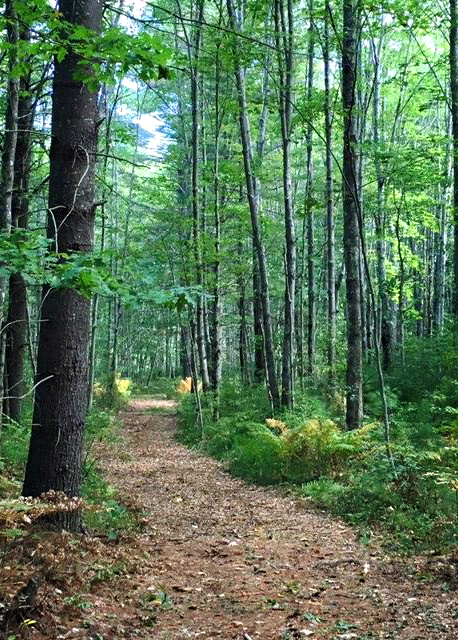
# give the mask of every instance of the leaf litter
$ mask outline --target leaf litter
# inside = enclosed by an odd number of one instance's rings
[[[118,490],[118,500],[138,514],[139,529],[121,533],[114,539],[87,535],[74,537],[64,533],[33,533],[10,540],[0,551],[0,615],[35,575],[42,579],[31,616],[16,629],[14,638],[107,640],[124,639],[161,640],[212,639],[257,640],[328,639],[458,640],[458,598],[442,574],[433,570],[433,558],[406,559],[389,555],[374,543],[364,547],[351,527],[327,514],[311,508],[307,500],[280,494],[279,490],[253,486],[229,475],[220,463],[178,444],[174,437],[176,418],[170,412],[174,405],[169,400],[144,398],[133,401],[123,416],[122,445],[97,444],[97,458],[107,480]],[[451,567],[447,558],[437,564]]]

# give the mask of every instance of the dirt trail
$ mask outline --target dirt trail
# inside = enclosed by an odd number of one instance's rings
[[[378,550],[361,546],[351,528],[335,519],[310,509],[305,500],[282,496],[274,490],[250,486],[226,473],[219,463],[179,445],[174,439],[175,419],[174,415],[151,415],[150,409],[171,409],[174,403],[143,398],[132,402],[129,410],[124,414],[123,443],[118,449],[100,448],[100,461],[109,481],[117,487],[121,498],[145,511],[145,530],[132,540],[132,564],[128,572],[101,586],[93,600],[107,634],[102,637],[184,640],[188,638],[286,640],[295,638],[350,639],[388,638],[399,639],[458,639],[458,600],[456,592],[447,592],[439,582],[424,582],[418,574],[411,575],[412,565],[387,558]]]

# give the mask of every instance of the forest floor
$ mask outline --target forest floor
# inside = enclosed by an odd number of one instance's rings
[[[251,486],[229,475],[220,463],[175,442],[176,419],[172,401],[137,398],[122,415],[121,441],[116,445],[98,444],[96,457],[106,479],[118,490],[118,501],[135,510],[142,526],[136,531],[123,533],[113,541],[86,537],[84,542],[59,533],[50,543],[29,544],[27,568],[22,571],[22,581],[37,557],[48,557],[48,582],[37,603],[38,622],[16,637],[99,640],[130,639],[155,640],[183,640],[195,638],[233,640],[347,639],[458,640],[458,596],[447,581],[448,560],[431,557],[402,558],[393,556],[374,544],[361,545],[355,530],[340,521],[311,507],[306,500],[274,489]],[[8,569],[19,560],[11,553]]]

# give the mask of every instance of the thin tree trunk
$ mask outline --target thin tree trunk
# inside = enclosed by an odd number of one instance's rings
[[[222,372],[221,341],[222,334],[221,321],[221,314],[222,310],[220,290],[220,259],[221,237],[219,168],[219,148],[221,124],[220,105],[220,71],[219,43],[216,48],[215,67],[215,85],[214,89],[215,111],[215,124],[213,180],[214,202],[214,258],[212,266],[213,270],[213,292],[211,346],[212,350],[212,378],[213,404],[213,418],[216,422],[219,418],[219,396]]]
[[[374,216],[376,236],[376,244],[379,308],[379,321],[377,329],[377,335],[373,338],[379,340],[381,344],[383,357],[382,358],[383,370],[388,371],[392,364],[393,344],[392,325],[391,321],[385,269],[386,255],[386,243],[385,238],[386,224],[385,201],[385,177],[380,159],[382,139],[380,129],[381,116],[380,111],[381,67],[380,59],[382,46],[383,35],[381,35],[378,45],[372,40],[372,54],[374,69],[373,114],[373,138],[375,149],[375,169],[377,181],[377,206]]]
[[[239,353],[240,375],[242,385],[249,385],[249,376],[247,340],[246,302],[246,289],[243,275],[240,271],[237,278],[238,292],[239,333]],[[258,366],[262,367],[258,372],[258,377],[257,381],[260,382],[264,377],[264,363],[262,341],[262,334],[261,337],[261,350],[257,349],[255,343],[255,374]],[[237,246],[238,251],[239,263],[241,266],[243,258],[243,244],[239,242]],[[257,353],[261,353],[261,361],[260,366],[256,359]]]
[[[450,50],[449,54],[450,62],[451,111],[453,144],[453,203],[452,207],[453,215],[454,241],[454,255],[453,259],[454,275],[454,291],[453,308],[455,324],[458,324],[458,23],[457,0],[450,0]]]
[[[192,44],[193,50],[192,54],[191,87],[192,131],[192,138],[191,142],[192,152],[191,185],[192,212],[193,222],[193,244],[197,286],[202,289],[203,283],[203,270],[201,250],[201,213],[199,203],[199,173],[198,168],[201,125],[199,114],[199,70],[198,72],[201,35],[201,25],[203,17],[204,0],[199,0],[197,7],[197,24],[195,28],[195,36]],[[196,340],[199,359],[199,367],[204,391],[210,390],[210,381],[209,377],[204,326],[204,306],[202,296],[198,296],[196,308]]]
[[[283,406],[292,409],[294,402],[293,367],[294,353],[294,318],[296,271],[296,251],[295,228],[292,194],[291,171],[291,131],[293,62],[294,58],[293,49],[294,44],[292,0],[287,0],[285,8],[283,0],[275,0],[275,21],[276,41],[280,82],[279,101],[283,157],[283,185],[286,255],[286,262],[284,306],[284,331],[282,355],[282,389],[281,400]]]
[[[335,382],[336,336],[336,284],[335,261],[335,235],[334,202],[333,167],[330,90],[329,47],[329,30],[328,26],[330,9],[328,0],[326,0],[325,8],[324,45],[323,53],[324,65],[325,100],[324,108],[325,122],[326,162],[326,215],[327,237],[327,255],[328,315],[328,342],[327,357],[329,384],[332,388]]]
[[[315,287],[314,243],[314,217],[312,199],[313,163],[312,159],[313,143],[313,124],[310,118],[306,135],[307,157],[307,171],[305,201],[305,219],[307,226],[307,257],[308,299],[308,331],[307,333],[308,373],[311,378],[314,373],[316,330],[315,324],[316,312]],[[310,104],[313,97],[314,67],[314,41],[313,0],[310,0],[309,5],[310,18],[308,52],[307,94],[307,98]]]
[[[344,252],[346,276],[347,320],[347,359],[346,382],[347,391],[346,424],[348,429],[354,429],[360,426],[363,414],[362,383],[362,353],[360,287],[359,270],[359,238],[358,209],[359,203],[357,177],[356,105],[355,94],[357,66],[356,25],[357,8],[355,0],[343,0],[342,80],[342,92],[344,116],[343,163],[343,206],[344,228]]]
[[[15,0],[5,0],[6,38],[8,46],[8,84],[6,98],[5,131],[3,139],[3,146],[1,158],[0,193],[0,230],[9,235],[12,222],[12,202],[14,178],[15,155],[17,139],[19,90],[19,80],[16,74],[17,54],[17,48],[19,37],[18,19],[16,11]],[[3,405],[5,350],[5,337],[3,324],[6,292],[7,288],[7,278],[0,276],[0,409]],[[0,437],[1,432],[3,412],[0,412]]]
[[[259,269],[261,300],[262,304],[265,353],[268,391],[270,400],[274,409],[279,407],[280,403],[275,367],[272,326],[266,257],[261,235],[255,177],[252,168],[252,144],[247,110],[245,88],[245,75],[240,63],[237,47],[233,45],[233,55],[235,66],[235,77],[236,81],[240,128],[243,153],[244,167],[254,246],[256,251]],[[228,11],[232,30],[237,33],[239,29],[236,19],[233,0],[227,0]]]
[[[28,346],[28,331],[27,291],[24,279],[20,273],[10,275],[8,291],[8,315],[6,323],[6,343],[5,364],[6,394],[9,398],[7,415],[11,420],[20,423],[22,414],[22,397],[25,392],[25,357]],[[18,105],[18,128],[14,168],[14,178],[11,208],[13,229],[26,229],[28,224],[29,204],[29,186],[31,162],[31,135],[33,123],[34,109],[30,92],[30,81],[31,71],[20,79],[20,89]],[[26,42],[30,36],[28,30],[23,30],[20,35],[22,41]]]

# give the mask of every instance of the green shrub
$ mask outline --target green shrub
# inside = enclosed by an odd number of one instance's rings
[[[113,540],[117,539],[119,531],[128,531],[137,529],[139,525],[137,514],[127,507],[119,503],[116,498],[117,494],[116,489],[107,483],[93,462],[88,462],[85,466],[84,480],[82,490],[82,496],[90,507],[85,512],[85,522],[87,527],[103,532],[108,538]]]
[[[230,470],[233,474],[263,485],[278,483],[284,479],[281,451],[282,447],[281,439],[272,433],[265,425],[254,423],[248,423],[246,432],[235,435],[231,448],[227,455]]]
[[[6,423],[2,430],[0,444],[0,462],[2,459],[5,466],[10,467],[19,472],[24,469],[27,461],[30,438],[30,428],[28,424],[16,424]]]
[[[109,379],[104,383],[98,382],[94,384],[93,390],[95,403],[97,407],[118,410],[127,405],[132,391],[132,381],[127,378],[121,378],[118,374],[113,378]]]
[[[283,412],[271,420],[264,387],[242,388],[233,382],[222,387],[221,419],[213,424],[210,394],[201,394],[204,422],[203,430],[198,426],[194,396],[188,394],[183,397],[180,409],[180,439],[185,443],[200,447],[213,456],[224,461],[231,472],[250,481],[265,485],[286,482],[301,486],[302,493],[336,514],[368,531],[379,525],[390,533],[390,543],[405,551],[424,549],[441,549],[458,543],[458,409],[458,384],[454,382],[448,367],[449,376],[437,380],[434,392],[420,391],[421,400],[400,403],[398,398],[414,392],[408,385],[399,391],[393,384],[389,393],[391,412],[392,452],[395,463],[396,473],[387,457],[382,425],[376,421],[355,431],[345,432],[336,420],[330,420],[323,400],[312,394],[299,396],[294,412]],[[380,401],[369,377],[365,390],[368,406],[377,416],[380,412]]]
[[[115,442],[117,438],[116,439],[115,429],[120,425],[115,411],[106,409],[93,408],[87,416],[85,424],[85,429],[86,449],[89,450],[94,442],[105,440]]]
[[[176,399],[177,395],[177,388],[179,384],[179,379],[162,377],[156,377],[151,379],[149,384],[147,387],[143,385],[134,383],[132,387],[132,393],[136,395],[152,395],[163,396],[167,399]]]

